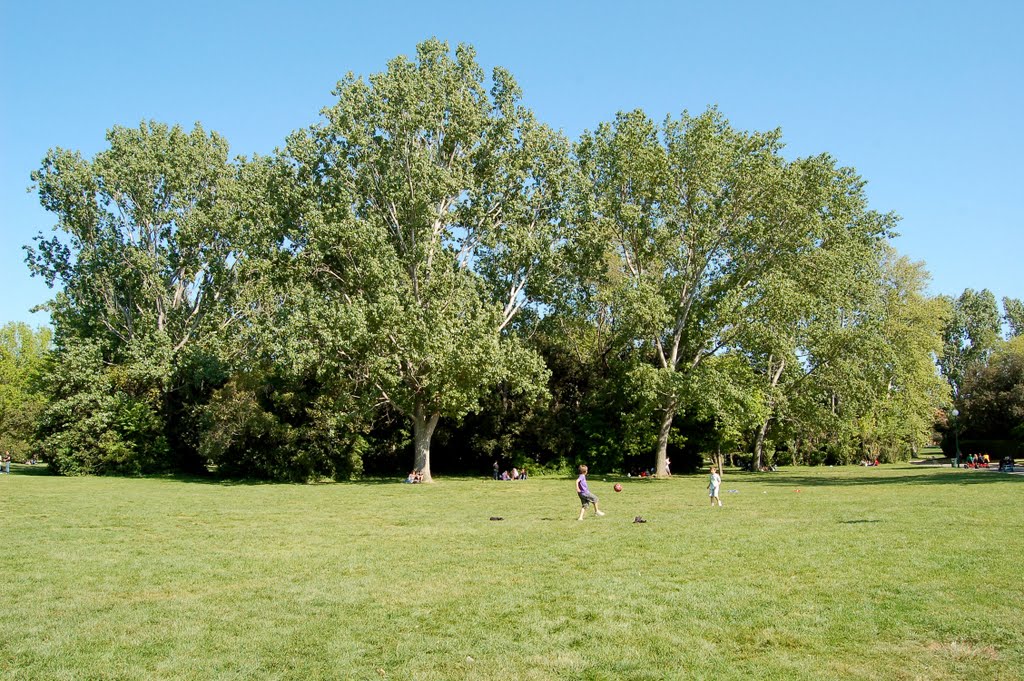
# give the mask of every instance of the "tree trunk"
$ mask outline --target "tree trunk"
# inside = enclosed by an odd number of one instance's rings
[[[415,450],[414,469],[422,473],[423,482],[433,482],[430,470],[430,442],[440,414],[434,413],[428,417],[426,408],[422,404],[417,404],[414,409],[414,436]]]
[[[769,424],[771,419],[768,419],[758,428],[754,449],[752,464],[752,471],[759,471],[763,463],[763,446]]]
[[[664,412],[665,412],[659,433],[656,460],[656,473],[658,477],[666,477],[668,473],[667,458],[667,446],[672,424],[676,411],[677,403],[675,398],[673,397],[666,406]]]
[[[772,418],[771,415],[774,409],[774,399],[770,398],[768,403],[769,411],[769,416],[761,426],[758,431],[754,449],[754,454],[752,464],[752,469],[758,472],[763,464],[763,445],[768,427]],[[772,373],[770,385],[773,390],[776,388],[786,365],[786,361],[784,359],[779,362],[778,368]],[[768,361],[769,370],[773,362],[773,358],[770,354]]]

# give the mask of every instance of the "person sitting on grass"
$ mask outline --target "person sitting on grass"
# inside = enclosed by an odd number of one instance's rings
[[[595,515],[604,517],[605,513],[599,510],[597,497],[591,493],[588,487],[586,477],[589,468],[585,465],[579,465],[579,475],[576,482],[576,490],[582,504],[580,513],[578,519],[581,522],[584,518],[586,509],[592,503],[594,507]]]

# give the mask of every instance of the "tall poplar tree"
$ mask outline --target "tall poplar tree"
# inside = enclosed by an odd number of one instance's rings
[[[984,364],[1000,339],[1001,322],[995,295],[986,288],[979,291],[968,288],[956,299],[946,298],[949,310],[943,333],[943,352],[938,365],[951,386],[954,402],[960,401],[964,379],[974,364]]]
[[[349,75],[336,87],[337,103],[324,111],[326,122],[292,136],[283,161],[295,178],[297,193],[289,199],[289,234],[297,263],[320,298],[306,314],[310,324],[329,346],[343,348],[382,403],[389,404],[411,420],[414,434],[414,467],[431,479],[430,441],[441,416],[459,418],[478,409],[481,397],[501,381],[521,391],[541,390],[546,372],[538,355],[527,350],[512,331],[521,310],[540,295],[557,273],[568,184],[572,178],[567,140],[539,123],[520,102],[520,90],[508,71],[494,69],[489,92],[473,49],[461,44],[452,55],[447,43],[431,39],[418,45],[416,59],[395,58],[384,71],[364,79]],[[330,320],[342,316],[360,331],[338,344]]]
[[[628,112],[582,136],[576,152],[585,178],[584,221],[595,242],[606,244],[604,286],[616,288],[621,313],[632,317],[636,341],[648,344],[656,365],[661,414],[656,458],[658,474],[664,474],[670,431],[691,374],[701,363],[725,349],[743,346],[745,335],[757,324],[763,326],[779,308],[775,283],[800,280],[807,274],[811,255],[834,240],[866,242],[885,236],[896,218],[867,210],[862,181],[851,169],[838,167],[828,155],[786,161],[782,156],[781,132],[751,133],[734,130],[719,112],[712,108],[699,116],[683,115],[658,126],[640,111]]]
[[[34,177],[42,206],[56,216],[55,235],[38,235],[35,246],[27,248],[29,269],[57,291],[47,306],[55,326],[56,353],[48,385],[54,400],[44,417],[43,434],[55,438],[45,449],[68,460],[65,469],[95,473],[106,460],[105,470],[147,470],[200,465],[193,453],[175,447],[179,442],[169,425],[181,408],[172,404],[176,391],[187,379],[180,370],[193,350],[218,346],[226,328],[242,318],[247,310],[235,300],[236,283],[245,260],[237,212],[237,167],[229,160],[227,140],[196,125],[191,131],[150,121],[135,128],[116,126],[107,133],[108,147],[89,160],[77,152],[56,148],[49,152]],[[128,422],[142,424],[131,437],[123,426]],[[168,454],[185,457],[169,462]]]

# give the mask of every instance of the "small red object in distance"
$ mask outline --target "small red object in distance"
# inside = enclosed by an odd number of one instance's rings
[[[613,486],[614,491],[617,492],[621,492],[623,488],[621,484],[617,483]]]

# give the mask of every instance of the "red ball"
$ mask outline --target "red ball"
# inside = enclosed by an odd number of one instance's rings
[[[613,486],[614,491],[617,492],[621,492],[623,488],[621,484],[617,483]]]

